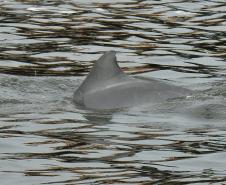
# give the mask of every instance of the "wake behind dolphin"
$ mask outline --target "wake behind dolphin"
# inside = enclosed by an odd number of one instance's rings
[[[75,104],[86,107],[86,108],[103,110],[106,109],[114,109],[131,107],[144,104],[155,103],[161,102],[172,98],[179,97],[183,97],[188,95],[192,92],[187,89],[173,85],[167,83],[159,80],[153,79],[143,79],[135,77],[130,76],[124,73],[118,65],[116,58],[116,52],[114,51],[107,52],[97,60],[90,72],[79,88],[75,91],[73,99]]]

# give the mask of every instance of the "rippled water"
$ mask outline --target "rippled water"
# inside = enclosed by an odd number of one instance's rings
[[[87,0],[83,1],[71,0],[62,1],[8,0],[0,2],[0,164],[0,184],[6,185],[17,184],[130,184],[226,184],[226,86],[225,82],[226,72],[226,45],[226,5],[224,0],[200,0],[188,1],[180,0],[176,1],[170,0],[150,1],[146,0]],[[72,94],[82,81],[95,60],[100,56],[102,51],[116,50],[119,63],[127,73],[142,76],[160,78],[195,91],[195,95],[186,99],[176,99],[156,105],[147,107],[135,107],[130,109],[111,112],[99,112],[77,109],[72,102]]]

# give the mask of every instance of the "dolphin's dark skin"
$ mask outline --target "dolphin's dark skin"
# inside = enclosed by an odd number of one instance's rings
[[[129,76],[122,71],[118,65],[114,51],[107,52],[97,61],[84,81],[76,91],[75,90],[73,101],[74,99],[75,104],[91,109],[97,109],[101,110],[108,109],[114,109],[131,107],[144,104],[155,103],[161,102],[165,100],[177,97],[184,97],[190,94],[192,92],[187,89],[173,85],[167,83],[159,80],[153,79],[143,79]]]

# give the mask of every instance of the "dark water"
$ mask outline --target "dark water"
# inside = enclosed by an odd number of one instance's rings
[[[126,184],[130,185],[165,184],[194,184],[199,185],[208,184],[221,185],[226,184],[226,86],[225,82],[226,74],[226,20],[226,4],[224,0],[203,0],[184,1],[162,0],[158,1],[138,0],[122,0],[118,1],[104,0],[87,0],[83,1],[71,0],[62,1],[11,0],[0,0],[0,7],[0,185],[7,185],[18,184],[24,185],[53,184]],[[127,73],[148,77],[153,77],[168,80],[172,83],[194,90],[195,95],[184,99],[177,99],[148,107],[135,107],[131,109],[114,112],[99,112],[80,110],[74,107],[71,100],[74,91],[84,78],[95,60],[100,56],[102,51],[116,50],[119,63]]]

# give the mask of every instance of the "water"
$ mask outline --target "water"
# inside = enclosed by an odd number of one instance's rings
[[[225,1],[216,0],[200,1],[174,1],[170,0],[152,1],[125,0],[117,1],[106,0],[78,1],[74,0],[60,1],[25,1],[8,0],[0,2],[0,147],[0,184],[6,185],[17,184],[29,185],[44,184],[156,184],[226,184],[226,86],[225,82],[226,72],[225,54],[226,50],[225,44],[226,32],[225,12],[226,8]],[[174,84],[188,88],[195,91],[195,95],[184,99],[177,99],[147,107],[138,107],[117,111],[97,112],[89,110],[81,110],[75,107],[72,102],[73,93],[82,81],[95,60],[100,56],[102,51],[116,50],[120,65],[127,73],[167,80]]]

